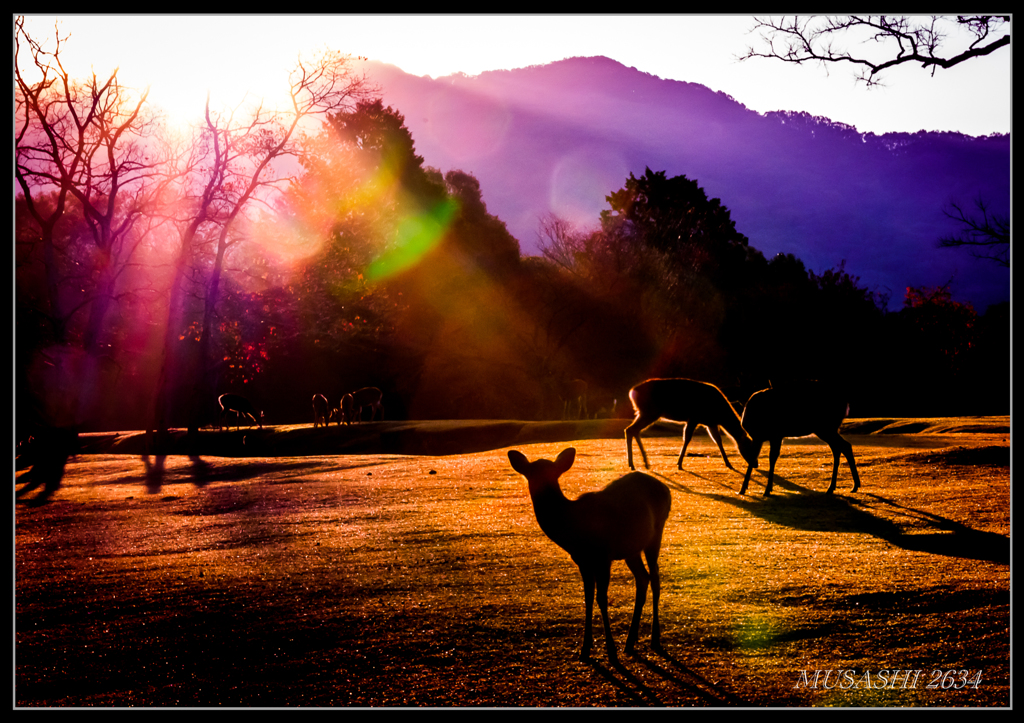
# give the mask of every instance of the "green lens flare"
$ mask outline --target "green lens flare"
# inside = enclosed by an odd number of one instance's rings
[[[440,203],[428,212],[406,218],[399,225],[391,248],[372,262],[367,270],[366,275],[369,280],[378,280],[389,277],[412,266],[440,241],[457,209],[456,201],[449,199]]]

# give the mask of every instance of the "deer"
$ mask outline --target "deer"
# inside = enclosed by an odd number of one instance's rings
[[[372,407],[370,422],[375,420],[379,411],[381,421],[383,421],[382,400],[382,393],[377,387],[366,387],[345,395],[341,402],[341,415],[349,422],[356,420],[361,421],[363,407]]]
[[[752,439],[754,451],[753,461],[748,468],[740,491],[741,495],[746,493],[752,470],[764,442],[769,441],[769,468],[764,497],[772,493],[774,468],[780,453],[783,438],[815,435],[829,446],[833,454],[834,463],[831,484],[825,493],[832,494],[836,488],[841,454],[847,459],[853,478],[852,492],[858,492],[860,482],[851,444],[839,434],[841,422],[849,415],[849,405],[844,396],[822,382],[812,381],[766,389],[753,393],[743,410],[742,425]]]
[[[236,416],[237,421],[237,425],[240,429],[240,422],[242,418],[247,417],[262,430],[262,422],[264,418],[264,413],[259,410],[257,420],[257,412],[254,408],[249,400],[242,396],[237,394],[227,393],[219,396],[218,401],[221,411],[219,421],[222,427],[225,415],[229,412],[233,412]],[[230,431],[230,423],[228,427]]]
[[[332,410],[332,418],[337,420],[339,427],[343,424],[347,425],[350,424],[353,410],[353,397],[351,393],[347,393],[341,398],[339,407]]]
[[[579,569],[584,583],[585,605],[584,635],[581,658],[589,659],[593,643],[592,618],[595,592],[602,617],[608,658],[615,663],[618,659],[607,608],[611,565],[614,560],[624,560],[636,580],[634,611],[625,647],[627,654],[631,654],[638,639],[640,619],[650,585],[653,600],[652,649],[661,650],[658,610],[661,588],[658,562],[664,527],[671,509],[671,494],[667,486],[659,480],[643,472],[632,472],[615,480],[601,490],[583,493],[575,500],[566,499],[558,480],[574,463],[576,450],[571,447],[562,451],[555,460],[539,459],[531,462],[518,450],[509,450],[508,457],[513,469],[526,478],[537,522],[547,537],[568,553]],[[644,566],[641,554],[646,558],[649,570]]]
[[[636,440],[646,468],[651,468],[639,434],[661,418],[684,424],[682,448],[676,466],[681,470],[687,448],[698,426],[705,426],[718,447],[726,466],[734,471],[723,444],[720,429],[728,433],[736,443],[741,454],[751,467],[757,467],[757,456],[752,440],[742,426],[739,414],[718,387],[709,383],[683,378],[656,378],[642,382],[631,389],[629,395],[634,411],[634,421],[625,428],[628,466],[634,470],[632,440]]]
[[[563,404],[562,420],[577,419],[586,419],[590,416],[587,406],[588,383],[582,379],[574,379],[559,384],[559,397]]]
[[[321,425],[328,427],[329,403],[326,397],[321,394],[315,394],[312,398],[312,403],[314,414],[314,420],[313,427],[314,429]]]

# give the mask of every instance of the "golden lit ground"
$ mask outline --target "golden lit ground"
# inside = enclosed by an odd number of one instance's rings
[[[82,455],[71,461],[61,490],[44,506],[18,505],[16,515],[16,706],[1009,706],[1009,434],[936,434],[850,434],[861,473],[862,490],[852,495],[849,469],[842,463],[837,493],[826,497],[832,454],[815,439],[785,442],[772,498],[762,497],[766,454],[746,496],[737,495],[743,474],[726,469],[711,439],[699,433],[678,471],[678,437],[645,438],[653,469],[671,488],[673,506],[662,549],[662,655],[649,649],[650,599],[636,658],[622,654],[633,598],[632,578],[622,562],[612,567],[611,614],[621,665],[608,664],[599,622],[594,660],[579,661],[584,595],[576,566],[537,527],[524,480],[510,468],[505,449],[440,457],[388,455],[261,458],[169,457],[161,486],[147,489],[143,460],[128,455]],[[622,439],[576,440],[577,461],[561,481],[568,497],[600,487],[627,471]],[[553,457],[569,443],[517,445],[529,458]]]

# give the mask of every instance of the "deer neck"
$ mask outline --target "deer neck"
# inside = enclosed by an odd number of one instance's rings
[[[732,414],[727,414],[722,426],[734,439],[738,445],[752,445],[753,441],[751,437],[742,426],[742,422],[740,417],[730,403],[729,410]]]
[[[566,497],[557,483],[535,489],[531,488],[530,493],[537,521],[543,532],[553,541],[563,547],[562,539],[567,520],[569,510],[572,503]]]

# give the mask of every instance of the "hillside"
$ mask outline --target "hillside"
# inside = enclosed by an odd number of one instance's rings
[[[606,195],[622,186],[629,173],[641,175],[646,167],[692,178],[730,209],[739,231],[767,256],[792,252],[818,273],[842,263],[871,290],[889,294],[898,306],[906,286],[939,286],[954,278],[954,295],[984,311],[988,304],[1008,299],[1008,271],[956,251],[936,249],[938,238],[957,229],[941,210],[952,198],[969,205],[979,196],[989,200],[995,213],[1009,213],[1010,136],[974,138],[955,133],[863,134],[849,126],[785,109],[760,115],[732,97],[697,84],[661,79],[605,58],[573,58],[543,66],[432,79],[411,76],[394,67],[372,62],[366,69],[380,86],[386,103],[401,111],[427,164],[443,170],[459,168],[480,179],[488,209],[505,221],[526,252],[536,250],[538,219],[549,211],[586,225],[595,225]]]

